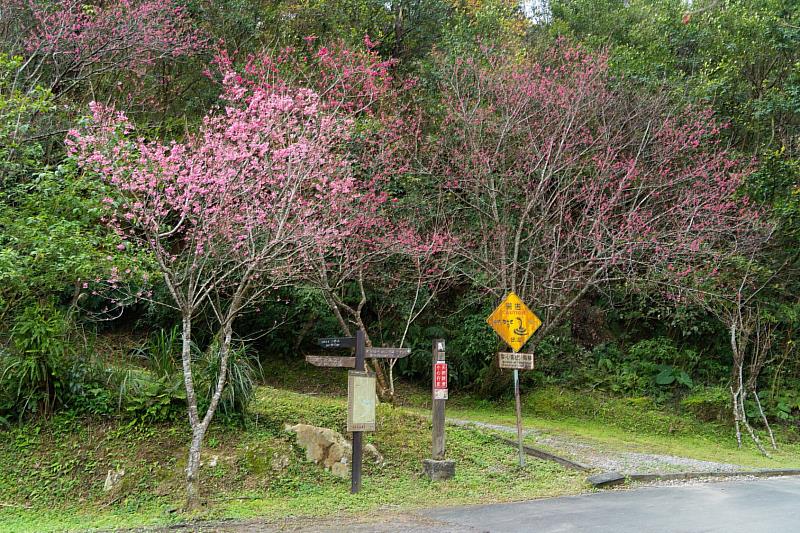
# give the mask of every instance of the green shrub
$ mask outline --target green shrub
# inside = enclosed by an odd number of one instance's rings
[[[72,352],[69,336],[71,329],[71,322],[65,314],[51,305],[33,305],[25,308],[15,320],[11,329],[9,348],[0,353],[0,409],[21,419],[25,414],[51,414],[57,405],[63,403],[67,374],[68,360]]]
[[[177,374],[159,376],[147,370],[132,368],[112,372],[111,384],[117,389],[118,399],[117,407],[125,417],[146,422],[161,422],[177,418],[185,413],[186,398],[185,389],[181,377]]]
[[[253,398],[255,383],[260,366],[256,358],[248,354],[244,346],[232,346],[227,365],[227,380],[218,407],[218,413],[224,416],[243,415]],[[205,408],[210,402],[216,386],[221,368],[220,363],[220,352],[215,342],[205,351],[196,353],[194,360],[194,367],[195,387],[200,397],[201,407]]]
[[[452,338],[447,340],[447,356],[450,374],[449,378],[455,387],[463,387],[477,383],[484,377],[486,368],[490,365],[498,346],[498,341],[496,336],[486,324],[486,317],[489,313],[484,310],[480,310],[474,313],[461,317],[457,324],[451,331]],[[430,372],[430,347],[426,354],[428,372]]]
[[[167,376],[175,374],[181,368],[181,340],[178,326],[174,326],[172,329],[168,330],[161,329],[151,335],[147,342],[133,351],[134,355],[139,357],[149,369],[157,376]]]
[[[729,391],[721,387],[709,387],[697,390],[681,400],[681,406],[700,420],[705,422],[716,421],[724,422],[732,419],[731,410],[731,399]]]
[[[184,415],[186,404],[186,398],[181,355],[182,343],[178,327],[174,327],[170,330],[159,330],[152,335],[144,345],[134,351],[146,368],[123,369],[114,371],[112,381],[118,396],[118,409],[128,416],[146,421],[161,421]],[[260,367],[258,361],[247,353],[243,346],[234,346],[228,359],[227,380],[218,408],[219,415],[234,416],[244,414],[253,396],[256,378]],[[220,359],[217,343],[213,343],[205,350],[200,350],[196,345],[192,345],[193,381],[201,409],[205,409],[210,403],[219,375]]]
[[[587,362],[577,370],[579,378],[572,385],[600,390],[617,394],[638,396],[643,395],[662,400],[679,395],[695,385],[689,371],[699,359],[694,350],[680,349],[668,338],[658,338],[639,341],[624,352],[616,343],[606,343],[598,345],[592,350]]]
[[[774,398],[762,399],[762,403],[767,411],[769,417],[785,422],[796,422],[800,417],[800,384],[796,379],[789,383],[776,394]]]

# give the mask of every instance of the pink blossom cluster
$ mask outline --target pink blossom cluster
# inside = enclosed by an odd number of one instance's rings
[[[443,129],[430,151],[431,169],[442,177],[443,191],[466,215],[460,255],[474,268],[485,273],[489,289],[528,291],[544,305],[557,305],[558,299],[602,280],[640,278],[648,272],[669,272],[684,277],[707,262],[713,254],[753,237],[760,214],[739,192],[744,179],[753,169],[750,161],[739,159],[720,145],[720,125],[708,110],[689,109],[679,113],[670,112],[665,97],[627,94],[612,81],[605,54],[594,54],[561,42],[537,62],[487,48],[477,57],[457,60],[445,67],[442,85]]]
[[[101,67],[138,71],[160,59],[193,55],[207,47],[203,35],[195,29],[185,8],[174,0],[113,0],[109,2],[91,3],[80,0],[66,0],[55,2],[46,2],[39,0],[9,0],[9,7],[17,16],[30,20],[24,47],[29,54],[47,57],[59,67],[58,72],[79,70],[81,75]]]
[[[389,90],[388,66],[370,51],[355,53],[337,47],[325,52],[300,56],[311,78],[300,79],[287,72],[291,51],[249,57],[243,69],[237,71],[233,57],[221,52],[214,63],[221,83],[223,107],[210,111],[197,132],[188,134],[183,141],[159,142],[137,137],[135,128],[123,113],[97,103],[91,106],[92,116],[86,126],[69,134],[66,145],[84,168],[97,173],[113,185],[118,194],[106,199],[109,222],[124,240],[153,251],[163,272],[184,278],[216,271],[218,289],[246,273],[253,285],[268,286],[307,276],[309,271],[333,262],[350,272],[353,265],[377,265],[375,258],[400,253],[431,254],[445,247],[441,235],[425,240],[407,224],[397,221],[397,205],[386,191],[388,181],[408,168],[418,122],[397,112],[398,106],[387,105],[398,93]],[[338,89],[319,90],[338,82]]]
[[[71,132],[66,143],[84,168],[101,174],[120,194],[107,200],[112,226],[127,240],[139,242],[157,254],[165,269],[186,261],[200,265],[202,261],[236,261],[247,267],[270,257],[270,265],[257,265],[256,270],[285,271],[278,257],[290,258],[299,246],[313,244],[330,245],[345,237],[349,231],[342,214],[359,198],[349,159],[342,149],[350,137],[349,122],[321,110],[319,95],[304,88],[274,92],[241,85],[233,71],[224,77],[225,108],[208,114],[198,132],[187,136],[186,141],[164,143],[133,137],[134,128],[124,115],[100,104],[93,104],[91,125],[83,130]]]

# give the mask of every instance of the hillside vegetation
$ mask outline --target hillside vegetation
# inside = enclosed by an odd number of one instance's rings
[[[506,349],[485,319],[513,291],[543,322],[523,347],[537,362],[521,379],[527,423],[544,431],[572,432],[616,446],[640,447],[751,466],[794,466],[800,421],[800,4],[794,0],[468,0],[280,0],[3,0],[0,14],[0,512],[23,527],[181,520],[188,516],[338,512],[397,505],[533,497],[585,490],[579,478],[543,463],[517,473],[512,453],[479,430],[452,428],[451,451],[459,461],[459,480],[436,488],[419,478],[419,462],[426,453],[432,339],[446,340],[452,416],[510,425],[511,374],[498,368],[497,353]],[[359,334],[368,346],[409,348],[408,358],[370,361],[387,430],[370,436],[390,460],[380,471],[371,465],[364,495],[340,499],[345,484],[306,464],[282,424],[300,419],[342,430],[343,373],[302,363],[306,355],[353,355],[320,348],[318,338]],[[125,469],[117,490],[102,492],[107,473]]]

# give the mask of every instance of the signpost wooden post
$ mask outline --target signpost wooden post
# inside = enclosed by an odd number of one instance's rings
[[[306,361],[314,366],[331,368],[335,367],[353,369],[348,372],[348,407],[347,430],[352,432],[351,493],[358,493],[361,487],[363,456],[363,431],[375,431],[375,376],[366,371],[365,358],[392,359],[402,358],[409,355],[411,350],[407,348],[379,347],[366,347],[366,333],[360,329],[354,337],[343,337],[321,338],[318,342],[319,346],[325,349],[355,348],[355,356],[329,356],[309,355],[305,357]]]
[[[358,493],[361,487],[361,476],[363,452],[362,431],[353,431],[352,446],[351,490],[352,495]],[[359,372],[365,372],[365,334],[363,330],[359,330],[356,335],[355,371]]]
[[[513,353],[503,352],[498,353],[498,367],[503,368],[512,368],[513,372],[516,416],[520,467],[525,465],[525,457],[523,446],[521,411],[521,404],[519,388],[519,369],[533,369],[533,354],[524,354],[518,353],[519,350],[542,324],[540,319],[529,309],[515,293],[510,292],[506,297],[487,319],[487,322],[512,349]]]
[[[436,460],[443,460],[445,453],[445,404],[447,397],[447,365],[445,361],[444,339],[435,339],[433,342],[433,376],[432,399],[432,428],[433,432],[432,441],[432,458]]]
[[[432,352],[432,458],[423,460],[424,471],[431,480],[443,480],[452,478],[455,474],[455,461],[445,459],[445,404],[448,397],[448,381],[447,364],[445,360],[445,339],[433,339]]]

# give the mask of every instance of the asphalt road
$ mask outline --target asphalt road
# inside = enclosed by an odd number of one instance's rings
[[[800,533],[800,477],[779,478],[699,484],[693,485],[645,487],[628,491],[610,491],[577,496],[516,503],[434,509],[417,513],[427,518],[440,522],[443,530],[454,530],[505,533],[523,532],[530,533],[580,532],[593,533],[699,533],[703,532],[738,533]]]
[[[281,520],[218,521],[185,524],[163,528],[147,528],[130,531],[153,533],[286,533],[487,533],[572,533],[800,533],[800,477],[781,478],[645,487],[629,490],[614,490],[583,495],[505,504],[440,508],[408,512],[399,510],[361,517],[346,516],[321,519],[298,519],[291,517]]]

